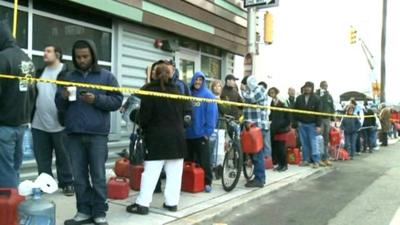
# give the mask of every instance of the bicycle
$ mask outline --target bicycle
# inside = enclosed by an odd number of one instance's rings
[[[250,158],[251,155],[245,154],[241,151],[240,142],[240,126],[238,122],[236,122],[234,117],[228,115],[224,115],[223,118],[227,125],[227,133],[226,137],[229,140],[225,142],[225,154],[222,167],[222,185],[224,190],[228,192],[235,188],[239,180],[243,168],[243,173],[246,179],[249,180],[253,178],[254,167]]]

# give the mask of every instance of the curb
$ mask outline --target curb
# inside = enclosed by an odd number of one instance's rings
[[[330,167],[328,168],[321,168],[316,170],[314,169],[288,177],[284,179],[271,184],[265,187],[246,194],[239,197],[235,199],[229,200],[216,206],[197,212],[185,217],[166,223],[166,225],[183,225],[206,224],[213,224],[213,218],[226,214],[230,212],[234,209],[253,200],[269,194],[274,192],[282,188],[295,183],[299,181],[312,175],[318,177],[326,174],[333,171],[334,167]]]

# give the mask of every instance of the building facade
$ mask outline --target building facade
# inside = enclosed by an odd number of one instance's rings
[[[182,79],[189,82],[194,72],[201,69],[207,76],[207,80],[222,79],[228,74],[233,72],[234,62],[234,55],[244,55],[246,51],[246,14],[241,0],[61,0],[19,0],[18,13],[17,40],[19,44],[32,58],[37,68],[43,67],[42,59],[44,47],[49,44],[56,44],[63,48],[65,61],[72,69],[71,54],[72,44],[79,39],[92,39],[97,45],[100,65],[114,73],[122,87],[139,88],[145,83],[146,77],[145,69],[153,62],[160,59],[171,58],[175,60]],[[110,147],[116,149],[125,147],[128,142],[127,138],[130,131],[118,112],[112,114],[112,125],[110,139]],[[13,17],[13,0],[0,0],[0,20],[12,25]],[[163,47],[158,46],[161,42]]]

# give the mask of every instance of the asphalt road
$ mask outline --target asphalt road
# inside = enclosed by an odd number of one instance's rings
[[[357,156],[351,161],[335,162],[331,172],[304,180],[241,206],[222,216],[213,219],[214,224],[243,225],[357,225],[389,225],[396,211],[400,206],[400,142],[386,147],[382,147],[377,151],[371,154],[367,153]]]

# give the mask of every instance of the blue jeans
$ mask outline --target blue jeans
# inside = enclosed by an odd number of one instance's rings
[[[354,154],[356,150],[357,135],[358,137],[357,133],[349,133],[351,134],[345,133],[345,147],[346,149],[349,153],[351,157],[354,157]]]
[[[264,154],[265,157],[271,157],[272,153],[271,142],[271,138],[270,131],[268,130],[264,130],[263,128],[262,132],[263,138],[263,150],[262,150]]]
[[[52,170],[52,166],[53,150],[54,149],[56,160],[57,178],[59,182],[59,187],[64,188],[65,186],[72,185],[73,181],[71,167],[71,162],[64,145],[65,139],[65,135],[64,131],[51,133],[47,132],[37,129],[32,128],[33,147],[36,161],[38,166],[38,172],[39,174],[43,172],[53,176]]]
[[[363,150],[366,151],[368,147],[371,152],[373,148],[376,147],[375,145],[376,142],[374,128],[367,128],[362,130],[363,144]]]
[[[254,174],[255,178],[254,179],[262,183],[263,184],[265,184],[266,177],[265,173],[264,154],[263,150],[262,150],[255,154],[253,154],[251,155],[251,159],[254,166]]]
[[[107,147],[108,137],[103,135],[77,134],[72,134],[67,136],[67,150],[70,155],[72,166],[72,170],[74,178],[74,185],[76,196],[76,203],[78,212],[90,215],[94,218],[99,217],[104,217],[108,209],[107,200],[107,192],[105,172],[105,165],[108,155],[108,145]],[[89,176],[90,174],[91,182],[89,182]]]
[[[303,161],[305,161],[310,162],[311,160],[315,163],[319,163],[320,161],[320,153],[318,149],[317,143],[317,139],[316,126],[314,123],[306,124],[308,123],[301,123],[298,129],[300,137],[301,144],[302,146],[301,150],[302,150]]]
[[[6,126],[0,126],[0,188],[16,188],[19,183],[19,170],[22,163],[22,156],[23,158],[22,148],[23,136],[27,126],[23,125],[23,126],[14,127]]]

